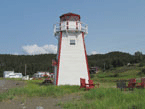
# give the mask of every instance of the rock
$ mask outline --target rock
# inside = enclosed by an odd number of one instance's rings
[[[39,106],[37,106],[36,109],[45,109],[43,107]]]

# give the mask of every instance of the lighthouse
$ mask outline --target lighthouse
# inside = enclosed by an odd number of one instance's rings
[[[54,70],[55,75],[54,80],[54,84],[59,86],[60,85],[80,85],[80,78],[85,78],[87,83],[89,79],[90,79],[88,63],[86,49],[85,43],[85,39],[84,39],[88,32],[88,26],[80,21],[81,18],[80,15],[72,13],[67,13],[60,16],[60,22],[54,25],[54,34],[58,41],[58,47],[57,56],[55,61]]]

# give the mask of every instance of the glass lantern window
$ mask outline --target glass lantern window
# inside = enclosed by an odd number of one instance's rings
[[[80,20],[78,16],[65,16],[61,18],[61,21],[79,21]]]

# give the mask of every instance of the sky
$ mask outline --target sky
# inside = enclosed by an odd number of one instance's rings
[[[81,21],[88,24],[88,34],[85,38],[87,54],[103,54],[114,51],[119,51],[128,53],[133,54],[137,51],[141,51],[145,55],[145,0],[0,0],[0,54],[12,54],[19,55],[23,54],[30,55],[52,53],[56,53],[57,49],[57,40],[54,36],[53,31],[53,24],[59,22],[59,18],[62,14],[70,12],[78,14],[81,16]]]

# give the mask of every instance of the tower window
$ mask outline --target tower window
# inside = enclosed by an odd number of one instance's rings
[[[75,45],[75,40],[70,40],[70,45]]]

